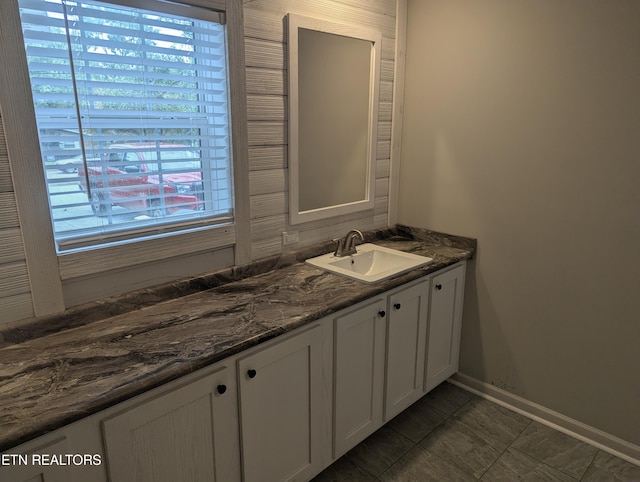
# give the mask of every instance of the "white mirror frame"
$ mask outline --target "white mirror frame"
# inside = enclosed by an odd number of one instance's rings
[[[289,218],[292,225],[366,210],[374,208],[376,154],[377,146],[378,112],[381,51],[381,36],[380,32],[288,13],[288,82],[289,94],[288,99],[289,109],[288,113],[289,189]],[[299,103],[299,88],[298,84],[299,68],[298,57],[299,53],[298,32],[300,28],[362,40],[370,41],[372,45],[371,52],[369,91],[369,100],[366,189],[365,198],[354,202],[322,207],[300,212],[299,191],[299,142],[300,138],[298,109]]]

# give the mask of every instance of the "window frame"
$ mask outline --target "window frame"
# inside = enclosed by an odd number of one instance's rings
[[[162,271],[152,267],[169,259],[233,248],[233,258],[230,264],[240,265],[250,261],[249,188],[246,117],[246,97],[244,55],[243,9],[241,0],[180,0],[182,5],[212,9],[225,13],[227,21],[228,63],[231,120],[231,139],[234,204],[234,220],[232,225],[208,226],[186,232],[163,234],[79,252],[57,254],[48,204],[48,197],[36,123],[17,0],[0,1],[0,41],[4,47],[0,52],[0,64],[12,67],[0,69],[0,107],[4,124],[13,182],[30,280],[35,315],[39,316],[64,311],[66,298],[74,298],[64,291],[65,281],[72,281],[82,277],[94,277],[117,270],[126,275],[126,269],[150,265],[154,272]],[[108,3],[152,10],[158,0],[102,0]],[[166,276],[148,280],[149,286],[166,280]],[[105,289],[101,298],[114,294]]]
[[[54,161],[45,163],[54,234],[59,252],[90,248],[125,239],[138,239],[159,233],[233,222],[230,109],[227,64],[227,31],[225,14],[214,10],[181,6],[174,3],[159,3],[152,11],[111,4],[98,0],[43,2],[31,0],[17,0],[25,10],[22,20],[43,159]],[[181,145],[192,158],[196,152],[201,159],[197,166],[181,165],[190,172],[177,174],[166,170],[165,164],[154,164],[161,172],[148,176],[132,173],[106,162],[107,153],[126,149],[139,150],[140,163],[155,156],[176,156]],[[58,175],[58,159],[73,156],[78,175]],[[188,188],[179,193],[175,183],[182,183]],[[108,202],[98,202],[102,195]]]

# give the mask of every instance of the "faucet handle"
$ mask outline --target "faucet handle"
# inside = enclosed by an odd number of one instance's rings
[[[336,238],[332,240],[332,241],[336,243],[336,248],[334,252],[334,256],[342,256],[343,250],[343,241],[345,241],[341,238]]]

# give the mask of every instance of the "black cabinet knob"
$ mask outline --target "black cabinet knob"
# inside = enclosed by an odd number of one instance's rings
[[[435,287],[437,291],[438,289],[438,291],[442,289],[442,285],[440,284],[436,284]]]
[[[401,308],[401,304],[400,303],[396,303],[393,305],[396,310],[399,310]]]
[[[226,392],[227,388],[227,386],[223,384],[221,384],[217,386],[217,391],[219,394],[223,394]]]
[[[386,312],[383,310],[382,310],[378,312],[379,317],[383,318],[384,316],[385,318]]]
[[[247,372],[247,374],[249,378],[253,378],[255,377],[257,373],[255,369],[249,369]]]

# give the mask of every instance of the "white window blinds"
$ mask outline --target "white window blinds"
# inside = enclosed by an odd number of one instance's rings
[[[164,2],[153,2],[154,12],[94,1],[44,0],[19,0],[26,52],[48,191],[51,216],[59,252],[232,221],[233,212],[229,109],[224,15],[216,12]]]

